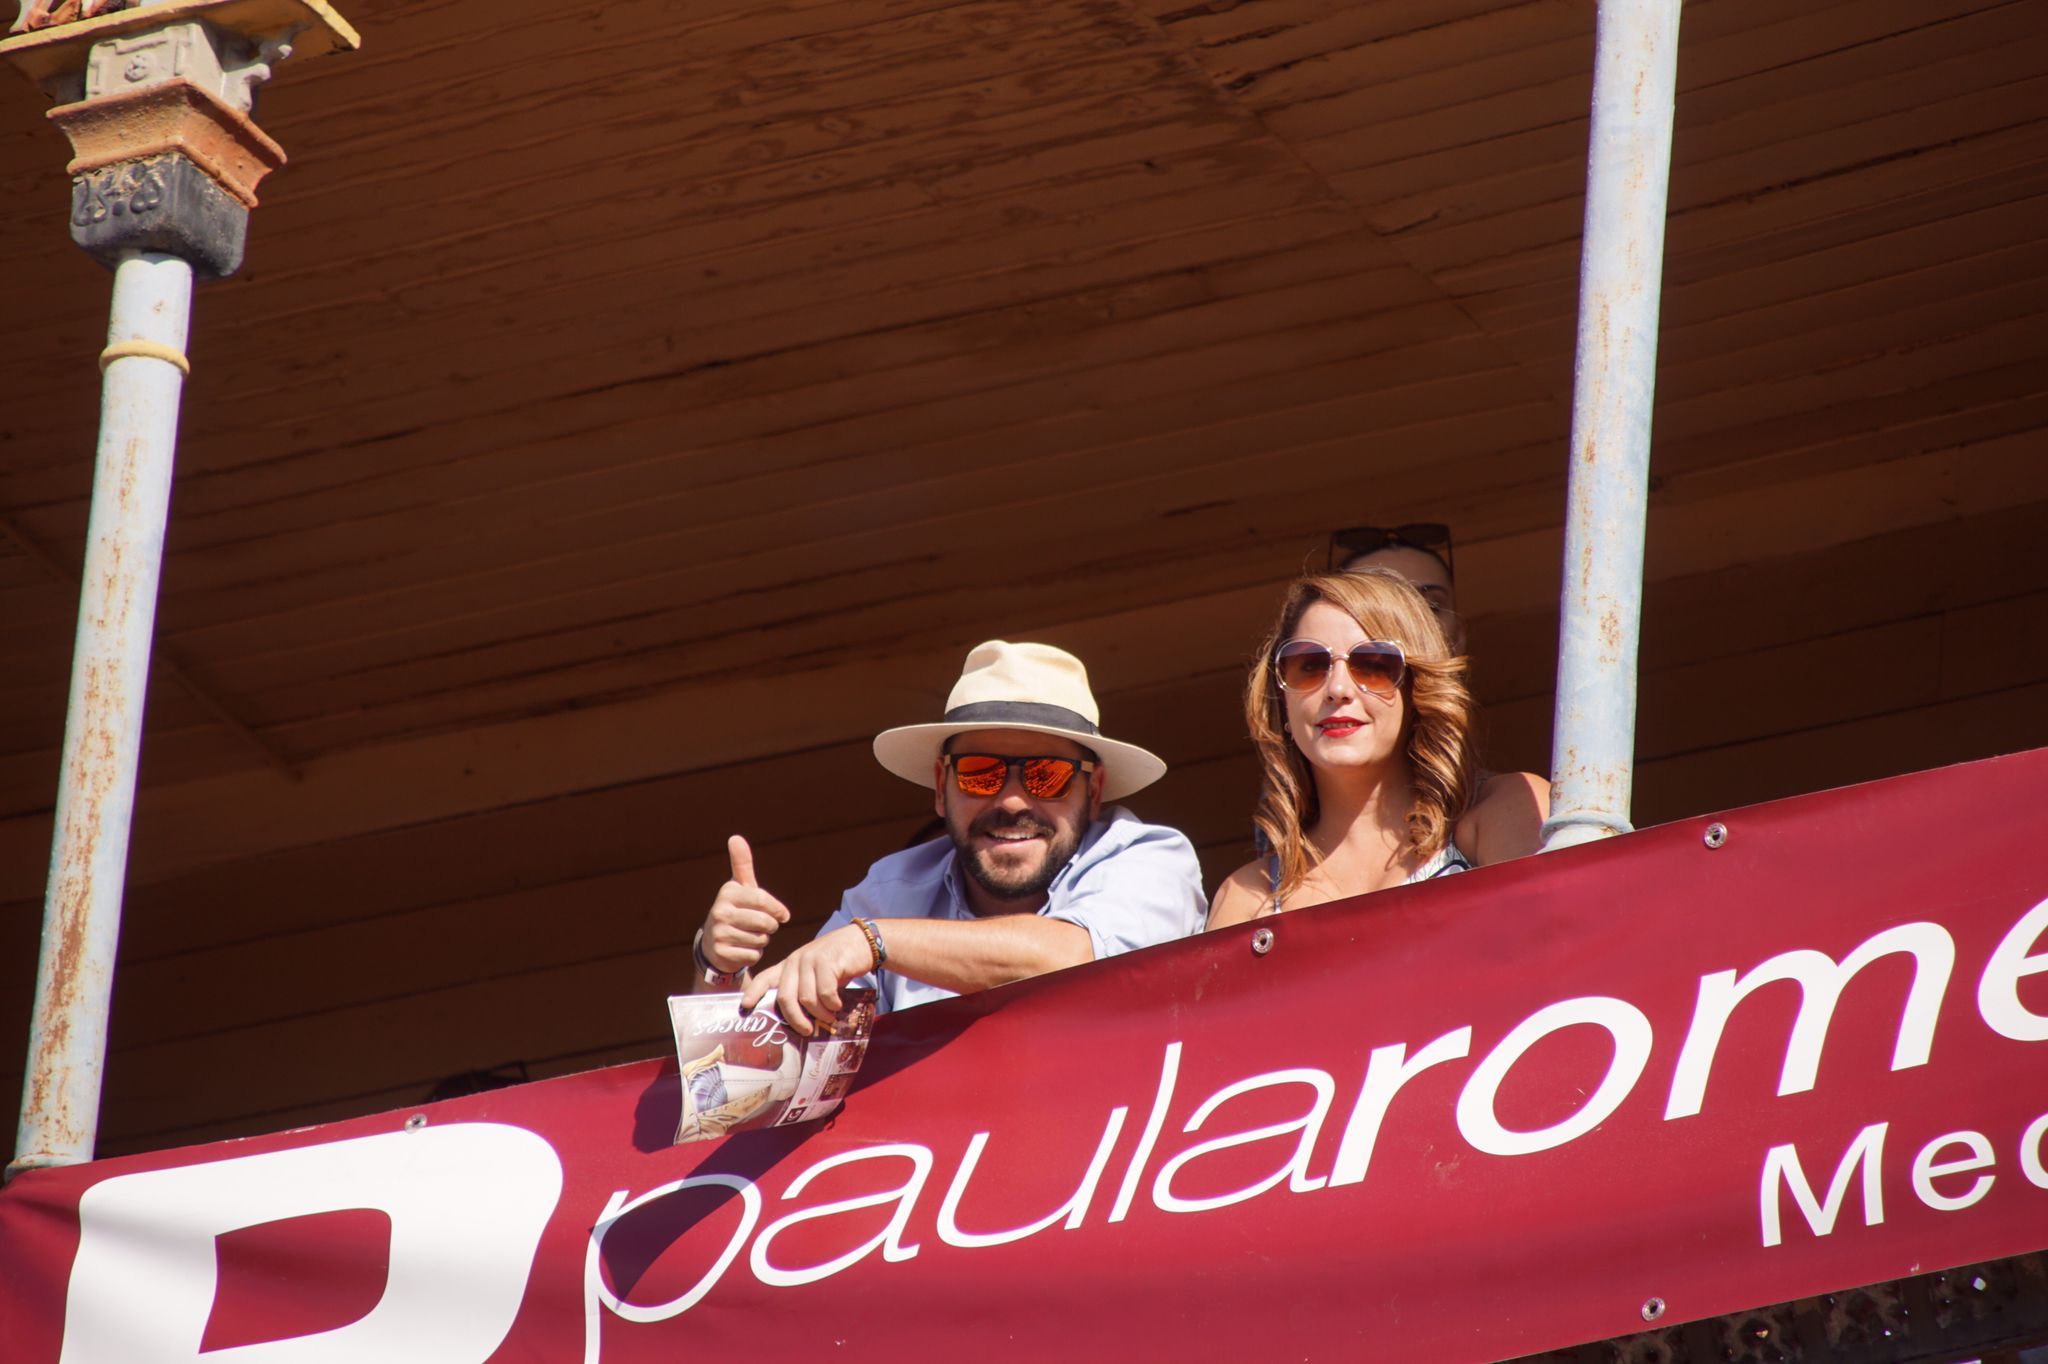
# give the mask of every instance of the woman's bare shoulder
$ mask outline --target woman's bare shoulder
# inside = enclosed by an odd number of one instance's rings
[[[1215,929],[1256,917],[1270,897],[1269,878],[1264,861],[1253,861],[1238,868],[1219,886],[1212,901],[1206,928]]]
[[[1526,771],[1493,774],[1484,781],[1475,800],[1455,828],[1455,842],[1475,865],[1486,865],[1533,853],[1540,847],[1540,829],[1549,812],[1549,782],[1537,774]]]

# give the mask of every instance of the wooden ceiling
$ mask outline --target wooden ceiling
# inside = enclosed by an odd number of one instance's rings
[[[1188,826],[1218,874],[1240,856],[1252,777],[1230,693],[1281,583],[1338,523],[1449,520],[1497,765],[1545,765],[1592,42],[1590,3],[1422,0],[634,0],[600,6],[356,0],[362,53],[285,65],[257,112],[293,163],[266,184],[242,274],[199,292],[152,683],[107,1117],[112,1144],[157,1144],[409,1101],[434,1076],[515,1056],[558,1068],[659,1050],[659,994],[714,884],[730,826],[775,847],[810,916],[917,823],[919,794],[874,770],[864,737],[935,711],[967,645],[992,636],[1054,639],[1087,658],[1114,731],[1157,746],[1177,767],[1142,808]],[[2022,0],[1870,0],[1793,9],[1759,0],[1697,0],[1684,11],[1657,417],[1638,811],[1652,820],[2048,742],[2048,368],[2048,11]],[[0,987],[0,1059],[27,1004],[85,523],[108,278],[65,240],[65,152],[35,89],[0,82],[0,334],[17,361],[0,420],[0,919],[13,968]]]

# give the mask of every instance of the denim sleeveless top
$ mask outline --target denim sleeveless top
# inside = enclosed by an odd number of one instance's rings
[[[1411,884],[1471,870],[1473,866],[1455,845],[1447,842],[1441,850],[1407,877],[1402,884]],[[1261,911],[1261,915],[1280,912],[1282,904],[1278,891],[1281,876],[1278,854],[1269,854],[1266,858],[1271,898]]]

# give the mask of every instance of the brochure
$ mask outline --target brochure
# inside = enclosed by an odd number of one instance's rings
[[[865,1056],[875,1014],[875,991],[862,987],[842,987],[843,1008],[836,1025],[807,1039],[795,1034],[778,1012],[772,990],[747,1014],[740,1013],[740,993],[671,996],[668,1001],[681,1075],[682,1105],[675,1143],[717,1139],[732,1132],[818,1120],[837,1110]]]

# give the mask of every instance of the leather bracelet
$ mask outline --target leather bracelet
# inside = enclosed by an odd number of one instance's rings
[[[744,968],[738,973],[719,972],[706,958],[702,946],[704,931],[700,926],[693,939],[692,946],[693,957],[705,983],[709,985],[723,987],[738,983],[747,972]]]
[[[877,927],[869,919],[856,917],[851,922],[858,927],[868,941],[872,956],[872,969],[878,971],[884,967],[888,956],[886,946]]]

